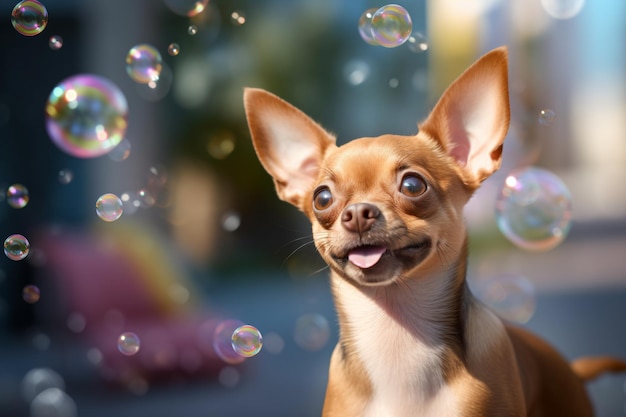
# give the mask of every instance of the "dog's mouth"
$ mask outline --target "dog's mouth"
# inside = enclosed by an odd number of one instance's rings
[[[364,245],[355,247],[348,250],[344,256],[335,257],[339,262],[345,265],[349,263],[365,271],[372,270],[384,262],[386,258],[391,258],[399,260],[405,268],[414,266],[421,262],[428,254],[431,244],[431,239],[425,239],[420,242],[399,248],[393,249],[383,245]]]

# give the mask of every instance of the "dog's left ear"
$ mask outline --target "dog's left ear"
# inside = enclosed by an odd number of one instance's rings
[[[500,47],[484,55],[452,83],[444,93],[425,122],[419,126],[419,130],[430,136],[441,144],[446,152],[458,162],[469,176],[468,180],[476,186],[488,177],[500,167],[503,142],[507,132],[510,118],[508,87],[508,56],[506,47]]]

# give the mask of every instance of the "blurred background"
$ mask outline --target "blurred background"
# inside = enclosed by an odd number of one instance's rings
[[[407,43],[393,48],[367,43],[359,33],[361,16],[387,4],[370,0],[133,0],[44,0],[49,17],[44,31],[29,37],[10,23],[14,2],[2,2],[0,30],[0,238],[21,234],[31,243],[26,258],[16,261],[14,245],[0,261],[0,416],[243,416],[270,417],[317,416],[321,411],[330,354],[336,340],[336,320],[323,263],[315,253],[304,216],[276,198],[271,180],[254,157],[241,100],[244,86],[262,87],[283,97],[337,135],[339,142],[386,133],[414,134],[447,85],[484,52],[501,45],[509,46],[512,118],[501,171],[485,183],[466,209],[472,243],[469,279],[477,295],[507,319],[531,327],[569,357],[607,353],[626,357],[626,102],[626,4],[608,0],[398,0],[412,20]],[[108,79],[121,90],[128,104],[124,140],[108,154],[92,158],[77,157],[57,147],[46,128],[45,108],[56,85],[77,74],[94,74]],[[509,195],[500,191],[518,169],[543,168],[529,188],[541,191],[541,203],[558,214],[558,225],[540,225],[540,235],[505,236],[501,230],[509,223],[523,222],[523,214],[508,212]],[[607,375],[589,385],[599,417],[626,414],[626,375]],[[130,49],[146,43],[161,55],[159,76],[146,83],[137,82],[127,64]],[[246,357],[221,350],[241,323],[253,325],[263,334],[263,347],[257,356]],[[114,221],[96,213],[96,200],[107,192],[120,196],[124,214]],[[27,190],[28,202],[11,192],[17,183]]]

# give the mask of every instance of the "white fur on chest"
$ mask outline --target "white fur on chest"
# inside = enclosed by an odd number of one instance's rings
[[[364,413],[364,417],[373,417],[434,416],[441,417],[458,415],[454,394],[445,384],[442,373],[442,362],[443,346],[439,339],[437,329],[427,317],[437,314],[436,300],[430,299],[426,293],[441,294],[442,288],[433,288],[420,296],[408,288],[394,301],[393,314],[388,311],[377,302],[349,284],[343,283],[341,288],[339,301],[345,310],[347,324],[351,331],[358,355],[364,365],[372,386],[372,397]],[[411,318],[401,321],[397,320],[398,313]],[[433,286],[443,285],[442,280],[435,280]]]

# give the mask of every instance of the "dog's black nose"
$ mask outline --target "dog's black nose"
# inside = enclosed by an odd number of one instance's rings
[[[375,205],[368,203],[355,203],[357,204],[352,204],[346,207],[343,212],[341,217],[341,221],[344,227],[349,231],[359,233],[363,233],[368,231],[376,220],[381,214],[379,209]]]

